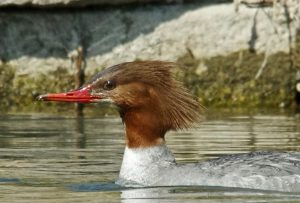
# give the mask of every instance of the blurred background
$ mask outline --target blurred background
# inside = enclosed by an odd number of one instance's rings
[[[35,102],[34,99],[37,95],[49,92],[60,92],[76,88],[81,85],[94,74],[106,67],[123,62],[139,60],[160,60],[177,62],[186,67],[183,79],[188,88],[198,97],[200,103],[207,107],[269,107],[294,108],[300,100],[296,93],[297,80],[300,80],[300,64],[299,49],[300,3],[296,0],[277,1],[269,0],[238,0],[234,1],[224,0],[116,0],[112,1],[104,0],[6,0],[0,2],[0,112],[56,112],[67,105],[63,104]]]

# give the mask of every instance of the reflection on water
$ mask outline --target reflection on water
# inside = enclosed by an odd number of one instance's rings
[[[266,200],[295,201],[300,198],[300,194],[259,191],[229,188],[199,187],[163,187],[134,189],[128,188],[121,188],[113,183],[117,176],[121,164],[124,146],[123,135],[123,127],[119,118],[115,117],[97,118],[93,117],[85,118],[81,117],[73,118],[58,116],[28,115],[9,115],[0,117],[0,202],[30,202],[39,200],[39,202],[102,202],[145,202],[155,200],[162,202],[168,201],[177,202],[197,202],[201,200],[212,202],[254,202]],[[199,127],[186,131],[168,133],[167,142],[179,162],[194,162],[229,154],[239,153],[262,150],[291,151],[300,151],[300,119],[293,115],[282,114],[278,115],[264,114],[248,115],[244,114],[240,115],[229,114],[221,116],[213,114]]]

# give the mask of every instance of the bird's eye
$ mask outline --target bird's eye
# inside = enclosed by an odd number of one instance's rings
[[[116,86],[116,85],[115,81],[111,80],[107,80],[107,82],[106,80],[103,86],[103,89],[106,90],[111,90],[115,88]]]

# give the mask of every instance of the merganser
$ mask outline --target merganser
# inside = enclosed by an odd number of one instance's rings
[[[176,163],[174,156],[165,143],[165,134],[170,130],[186,129],[201,120],[201,108],[196,100],[181,83],[174,79],[172,72],[177,65],[171,62],[153,61],[138,61],[124,63],[110,67],[97,74],[86,84],[80,89],[64,93],[45,94],[38,97],[39,100],[48,101],[78,102],[85,103],[110,102],[118,107],[120,115],[125,127],[125,135],[126,145],[119,178],[115,183],[125,186],[160,186],[191,185],[218,186],[296,192],[300,192],[300,152],[255,152],[237,155],[231,155],[195,164],[184,164]]]

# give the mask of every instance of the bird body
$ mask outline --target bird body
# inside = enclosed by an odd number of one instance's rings
[[[256,152],[245,154],[231,155],[199,163],[184,164],[176,163],[174,155],[167,147],[165,141],[165,136],[168,131],[173,130],[185,129],[200,121],[202,109],[195,98],[173,77],[172,70],[177,67],[176,63],[157,61],[140,61],[124,63],[111,67],[95,75],[88,83],[78,90],[62,93],[40,95],[39,100],[52,101],[79,102],[86,103],[107,101],[117,106],[125,128],[125,137],[126,145],[119,177],[117,183],[124,186],[164,186],[187,185],[199,185],[233,187],[298,192],[300,191],[300,152],[283,153],[275,152]]]

